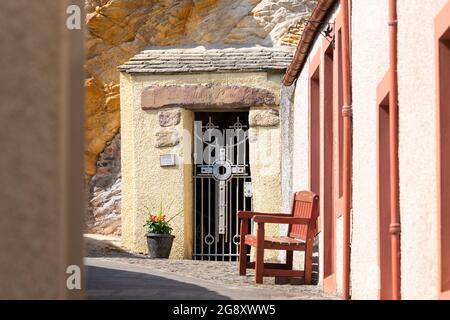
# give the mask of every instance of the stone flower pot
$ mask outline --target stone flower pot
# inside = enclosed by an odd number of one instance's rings
[[[146,235],[148,247],[148,250],[150,258],[161,259],[165,259],[169,258],[173,242],[175,236],[166,234],[152,234],[154,233]]]

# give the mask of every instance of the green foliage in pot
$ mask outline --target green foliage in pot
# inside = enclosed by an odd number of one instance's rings
[[[156,234],[171,235],[173,229],[170,225],[171,221],[183,212],[183,210],[181,210],[168,220],[168,216],[163,208],[163,204],[161,202],[158,214],[149,214],[144,226],[147,230],[147,234]],[[166,211],[170,210],[171,205],[170,204]]]

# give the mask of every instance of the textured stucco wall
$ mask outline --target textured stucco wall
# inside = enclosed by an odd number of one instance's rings
[[[281,179],[280,129],[278,125],[277,127],[264,127],[250,128],[249,138],[250,142],[249,146],[250,162],[253,190],[253,211],[260,212],[277,213],[282,212]],[[266,226],[266,235],[279,235],[279,226],[271,224]],[[266,250],[265,255],[266,259],[276,259],[279,252]]]
[[[181,123],[176,127],[183,139],[180,144],[172,148],[155,149],[155,135],[159,127],[157,110],[144,111],[141,107],[141,92],[148,86],[203,84],[242,85],[271,90],[275,95],[279,105],[281,74],[259,73],[224,73],[161,75],[131,76],[122,73],[121,81],[122,157],[123,190],[122,213],[122,236],[125,247],[137,252],[147,252],[143,226],[146,216],[142,211],[144,207],[154,210],[159,207],[161,199],[166,203],[175,200],[171,210],[175,212],[184,208],[184,214],[173,221],[175,238],[171,258],[190,258],[192,242],[192,168],[190,164],[191,155],[189,133],[193,128],[193,112],[184,109]],[[252,172],[254,195],[253,201],[255,210],[280,212],[281,208],[280,171],[280,157],[279,128],[259,128],[251,128],[250,163]],[[186,165],[173,168],[159,168],[159,154],[174,153],[180,159],[184,158]],[[277,228],[271,228],[268,233],[278,234]],[[271,146],[269,151],[265,146]]]
[[[353,1],[352,32],[352,44],[353,128],[353,224],[352,239],[351,266],[352,298],[357,299],[377,299],[379,286],[378,247],[378,240],[377,183],[377,151],[376,147],[377,131],[377,117],[376,94],[377,88],[388,70],[389,62],[388,13],[388,1],[370,0],[363,1]]]
[[[183,209],[184,213],[173,220],[172,225],[174,229],[173,233],[176,237],[175,243],[171,256],[182,258],[189,254],[184,252],[184,218],[190,219],[191,214],[191,200],[185,201],[190,198],[185,196],[185,192],[189,192],[192,188],[185,190],[185,184],[189,184],[192,175],[189,169],[185,170],[185,166],[189,166],[190,161],[184,161],[183,143],[171,148],[158,149],[154,147],[156,141],[155,134],[160,129],[158,114],[158,110],[142,111],[140,104],[140,94],[145,86],[140,77],[136,82],[131,81],[130,76],[122,74],[122,126],[123,130],[122,137],[122,166],[123,178],[122,187],[123,191],[122,218],[122,239],[124,246],[136,252],[147,253],[147,248],[145,238],[145,230],[143,226],[149,214],[156,214],[162,201],[165,210],[172,203],[170,210],[167,214],[171,216]],[[163,168],[159,166],[161,154],[176,154],[178,163],[185,163],[173,168]],[[184,121],[189,121],[189,117],[185,113],[176,129],[181,137],[183,133]]]
[[[294,105],[295,85],[288,87],[282,86],[281,91],[280,119],[281,121],[281,155],[282,159],[281,163],[282,171],[281,181],[282,199],[282,207],[284,212],[291,212],[293,193],[292,185],[293,183],[293,157],[294,135],[293,137],[294,129]]]
[[[281,160],[281,180],[282,212],[286,213],[290,213],[292,209],[293,197],[293,158],[294,136],[294,103],[295,87],[294,85],[290,87],[281,86],[280,116],[280,122]],[[287,224],[280,226],[280,233],[284,235],[287,234],[288,228]],[[283,250],[279,255],[281,260],[284,261],[286,254]]]
[[[121,132],[121,160],[122,182],[122,205],[121,209],[122,239],[122,243],[126,248],[133,248],[135,236],[133,227],[134,223],[134,213],[136,209],[136,197],[134,193],[135,187],[134,171],[135,166],[134,162],[135,154],[135,145],[133,128],[134,114],[134,102],[133,100],[134,84],[130,75],[122,73],[120,77],[121,109],[121,123],[122,127]]]
[[[444,0],[398,0],[399,28],[399,147],[400,169],[400,207],[402,227],[402,297],[406,299],[432,299],[437,298],[438,288],[438,243],[437,230],[436,141],[436,92],[435,39],[434,22],[437,15],[448,1]]]

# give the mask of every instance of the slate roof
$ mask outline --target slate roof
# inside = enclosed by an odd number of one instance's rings
[[[135,74],[157,74],[180,73],[220,72],[241,71],[263,71],[278,70],[283,73],[292,61],[293,55],[293,51],[288,49],[278,49],[262,47],[229,48],[221,49],[206,49],[202,47],[201,48],[144,50],[119,67],[119,71]]]

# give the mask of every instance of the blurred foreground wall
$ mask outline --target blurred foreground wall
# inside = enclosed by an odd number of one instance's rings
[[[82,220],[84,215],[83,200],[83,132],[83,30],[69,31],[66,26],[68,5],[75,4],[82,9],[85,3],[80,0],[41,0],[37,1],[21,0],[1,0],[0,5],[0,70],[2,77],[0,84],[0,299],[53,299],[82,298],[82,290],[68,290],[66,284],[68,265],[82,265]]]

